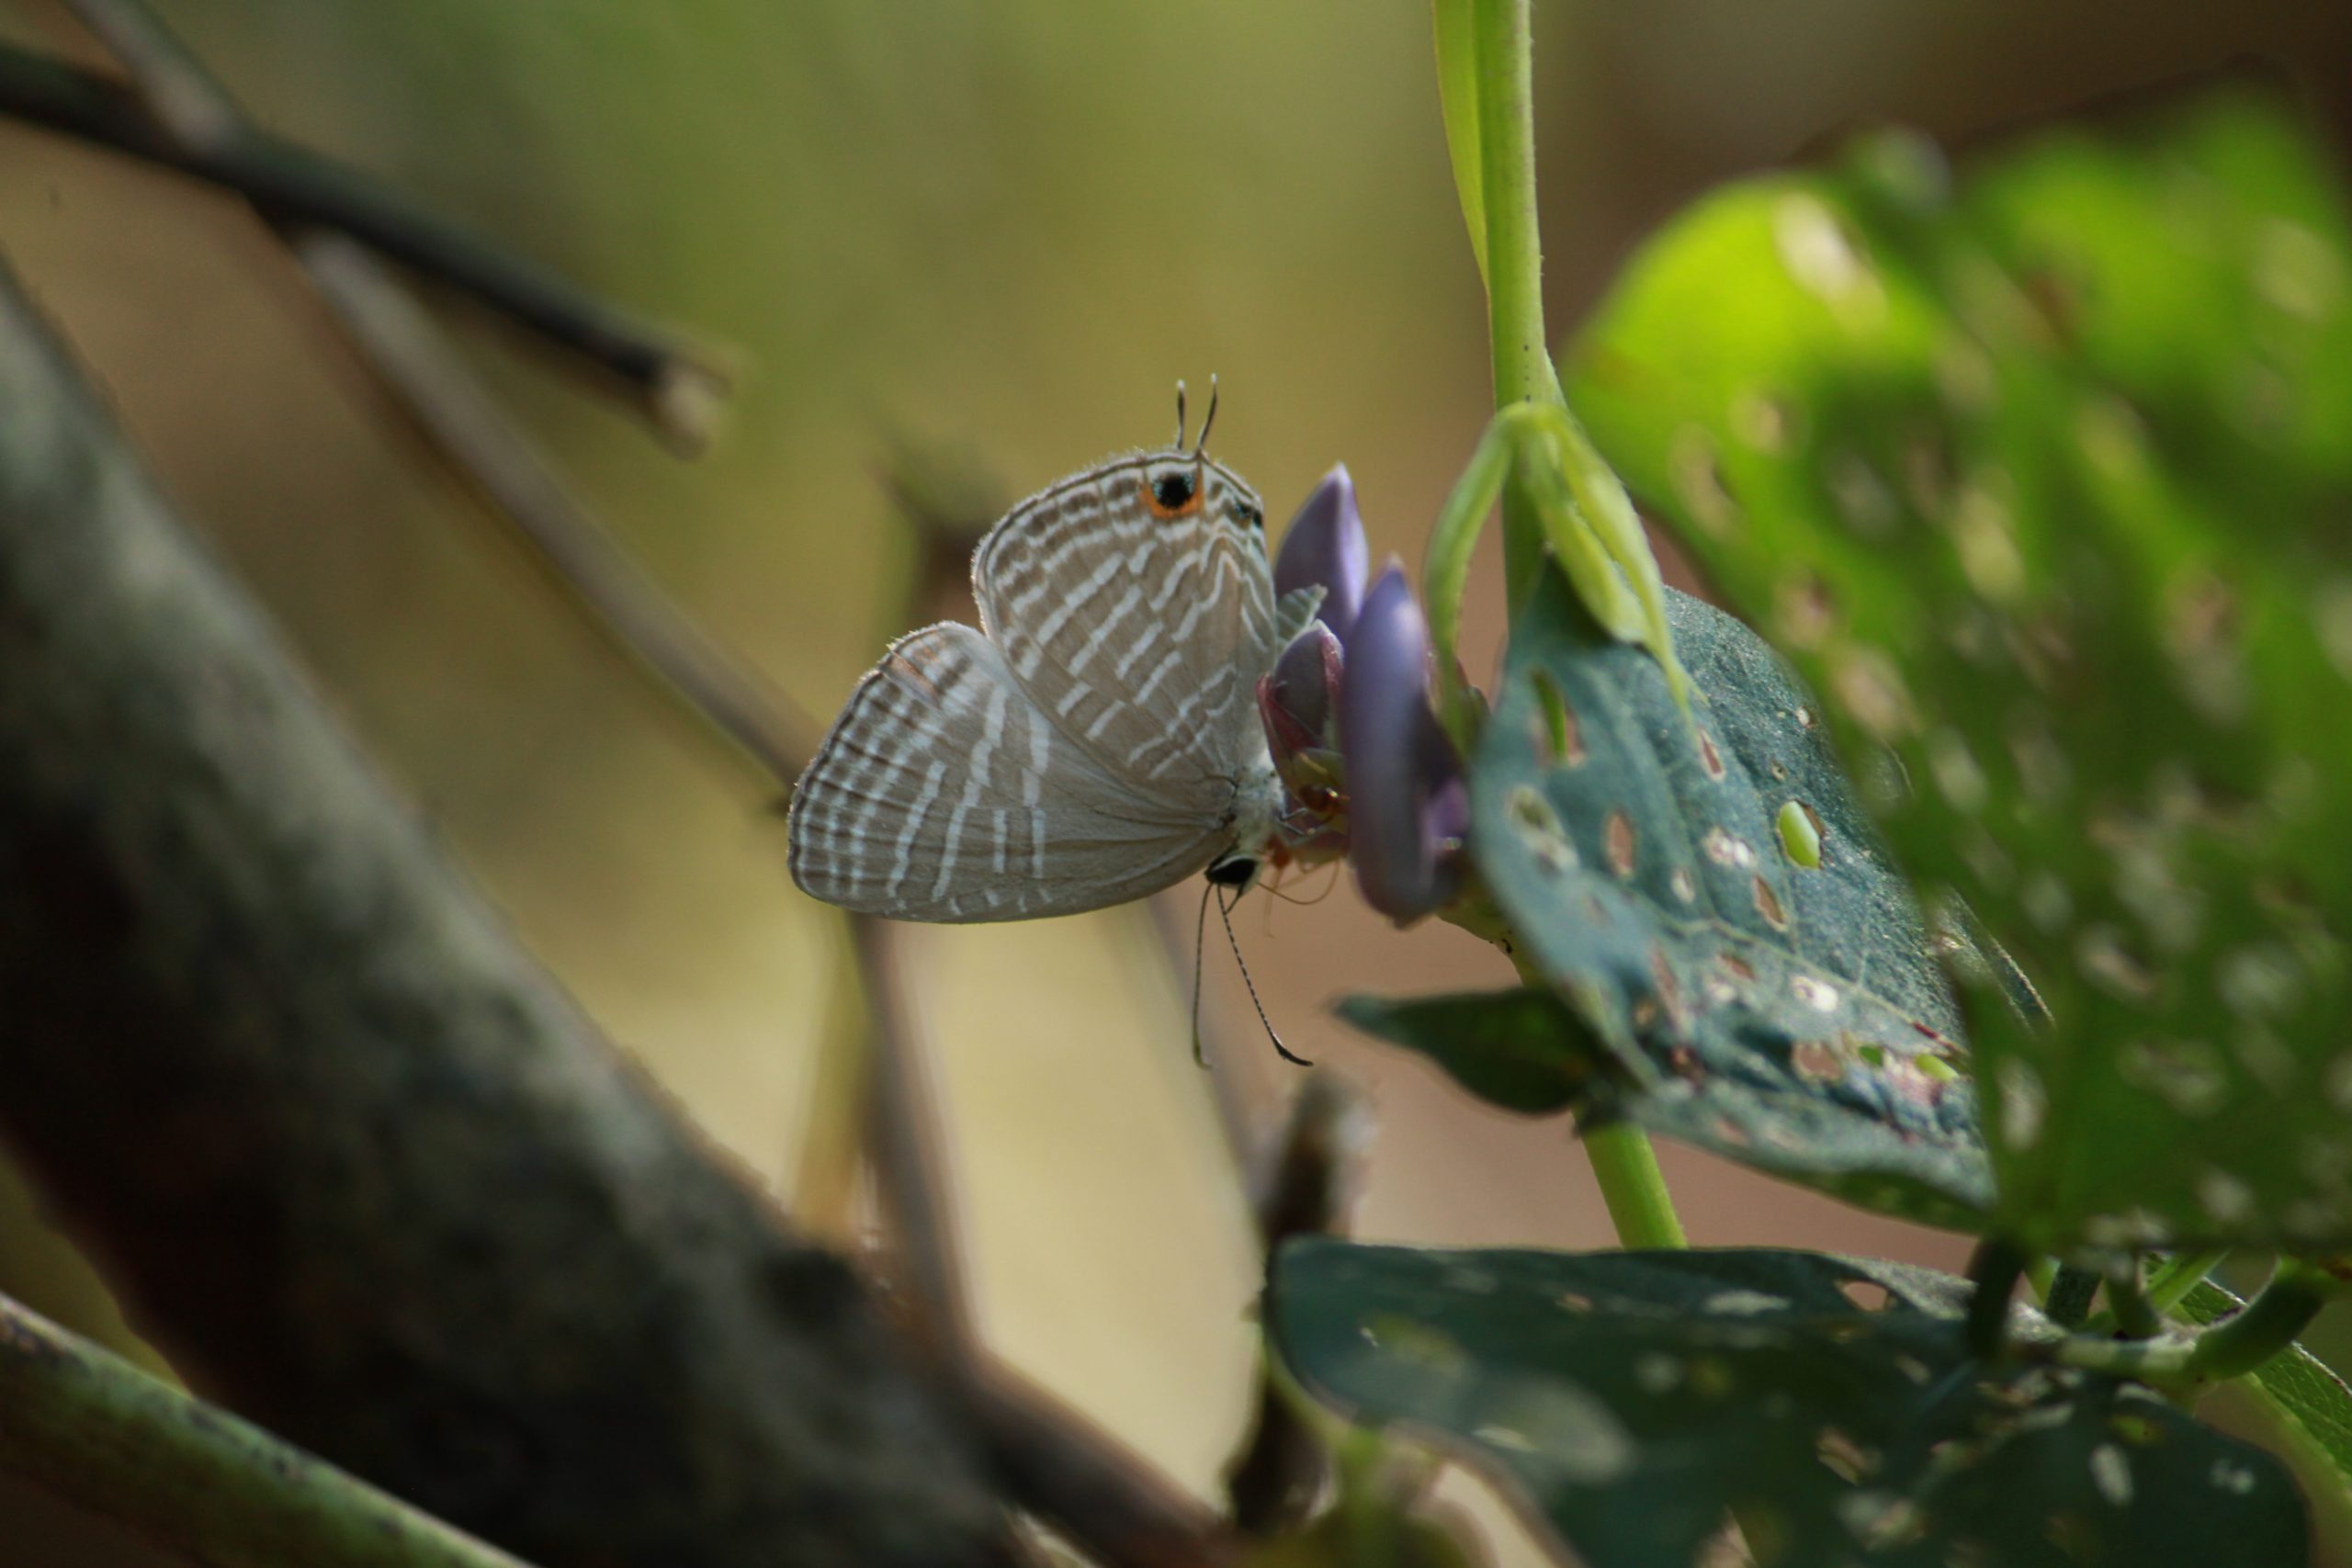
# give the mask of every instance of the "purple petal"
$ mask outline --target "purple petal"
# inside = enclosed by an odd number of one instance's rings
[[[1286,530],[1274,566],[1274,585],[1278,595],[1304,587],[1320,585],[1327,592],[1317,615],[1344,643],[1351,636],[1363,601],[1363,586],[1368,571],[1368,547],[1351,476],[1343,463],[1333,468],[1302,505]]]
[[[1365,597],[1348,647],[1341,690],[1340,725],[1350,803],[1351,855],[1363,898],[1401,926],[1450,902],[1461,886],[1461,845],[1468,825],[1467,795],[1458,756],[1431,709],[1428,694],[1429,641],[1426,622],[1400,567],[1392,562]]]
[[[1296,750],[1311,746],[1332,746],[1343,668],[1342,653],[1337,635],[1319,622],[1313,623],[1283,649],[1267,681],[1266,716],[1271,741]]]

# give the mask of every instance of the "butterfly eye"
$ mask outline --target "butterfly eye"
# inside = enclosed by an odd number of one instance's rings
[[[1219,859],[1207,868],[1205,874],[1211,884],[1219,887],[1245,887],[1253,880],[1261,867],[1257,857],[1238,854],[1232,854]]]
[[[1189,468],[1170,468],[1161,472],[1149,480],[1150,497],[1156,512],[1164,516],[1177,515],[1188,509],[1197,495],[1197,479]]]

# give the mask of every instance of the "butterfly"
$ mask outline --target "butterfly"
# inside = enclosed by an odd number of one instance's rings
[[[1216,886],[1246,888],[1282,834],[1285,799],[1256,705],[1257,682],[1316,613],[1319,589],[1274,596],[1261,499],[1236,473],[1204,454],[1215,400],[1195,446],[1185,449],[1181,387],[1176,445],[1112,457],[1058,481],[1013,507],[977,546],[971,576],[980,626],[942,622],[900,637],[858,684],[796,787],[788,813],[789,872],[805,893],[845,909],[942,923],[1005,920],[1081,912],[1146,897],[1204,869]]]

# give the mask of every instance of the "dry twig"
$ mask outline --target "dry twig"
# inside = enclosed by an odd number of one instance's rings
[[[0,114],[190,175],[244,197],[272,221],[338,231],[477,302],[567,355],[614,378],[671,442],[689,450],[705,443],[729,378],[710,356],[636,321],[543,268],[526,263],[435,219],[343,167],[246,127],[239,117],[218,112],[225,98],[198,90],[204,79],[174,51],[148,46],[126,62],[135,72],[154,73],[136,92],[30,51],[0,46]],[[76,0],[85,18],[101,7],[92,0]]]

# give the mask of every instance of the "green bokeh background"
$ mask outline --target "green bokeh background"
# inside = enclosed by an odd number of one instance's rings
[[[259,118],[638,309],[731,349],[743,373],[722,441],[692,465],[459,308],[447,313],[474,358],[621,538],[712,628],[820,717],[902,621],[911,550],[878,477],[901,448],[974,493],[1003,499],[1169,429],[1171,381],[1223,379],[1216,446],[1283,518],[1333,460],[1353,468],[1378,552],[1411,555],[1486,414],[1484,312],[1449,181],[1419,0],[168,0],[158,6]],[[0,244],[92,363],[165,481],[284,624],[337,703],[557,973],[725,1147],[783,1192],[800,1144],[811,1066],[842,956],[831,920],[791,890],[766,792],[639,684],[386,415],[262,229],[231,202],[51,138],[0,125]],[[1249,1396],[1256,1264],[1204,1081],[1186,1057],[1182,996],[1136,919],[915,932],[909,944],[953,1122],[956,1190],[983,1325],[1004,1356],[1113,1426],[1193,1488],[1212,1488]],[[2249,55],[2284,66],[2337,118],[2352,88],[2352,12],[2336,0],[2263,4],[1883,0],[1538,4],[1538,95],[1551,321],[1563,335],[1637,236],[1713,181],[1797,156],[1853,125],[1895,117],[1958,140]],[[1383,1124],[1359,1231],[1379,1240],[1600,1246],[1609,1228],[1562,1126],[1481,1111],[1422,1066],[1347,1034],[1323,1006],[1347,991],[1462,989],[1508,982],[1501,963],[1453,930],[1393,933],[1341,888],[1311,910],[1269,904],[1239,923],[1262,992],[1293,1043],[1366,1082]],[[1667,1150],[1694,1240],[1838,1247],[1951,1267],[1956,1245]],[[71,1253],[15,1192],[0,1207],[0,1289],[119,1342],[124,1329]],[[22,1568],[133,1561],[133,1547],[45,1502],[0,1485],[0,1536]],[[0,38],[98,59],[49,5],[5,0]],[[1227,1067],[1217,1086],[1271,1112],[1293,1082],[1265,1051]],[[1212,954],[1211,1001],[1238,1026],[1239,986]],[[1482,673],[1495,639],[1491,597],[1472,639]]]

